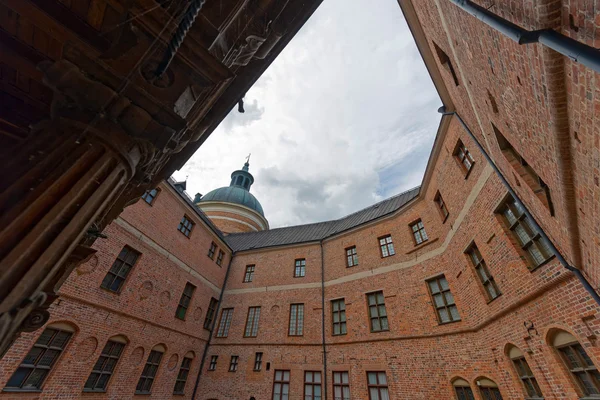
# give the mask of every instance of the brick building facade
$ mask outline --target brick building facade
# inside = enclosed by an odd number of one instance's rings
[[[174,182],[165,182],[129,208],[103,232],[108,238],[96,241],[97,255],[76,270],[61,289],[45,328],[19,337],[0,362],[0,398],[189,398],[206,399],[524,399],[575,399],[600,397],[600,362],[598,306],[573,273],[564,268],[518,206],[456,116],[444,116],[441,121],[422,185],[338,220],[278,229],[247,228],[253,220],[209,219]],[[600,86],[593,72],[538,45],[517,45],[445,0],[399,1],[446,109],[458,112],[561,253],[597,287],[600,282],[599,145]],[[554,28],[587,44],[596,44],[600,3],[545,1],[496,1],[493,11],[528,29]]]

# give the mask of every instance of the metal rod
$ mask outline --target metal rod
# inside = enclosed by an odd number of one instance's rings
[[[600,72],[600,50],[575,40],[556,31],[551,29],[547,29],[534,31],[529,31],[468,0],[448,0],[483,22],[489,26],[495,29],[519,44],[540,43],[571,59],[572,61],[580,63],[597,72]]]
[[[547,243],[554,254],[561,264],[568,270],[575,274],[591,297],[600,305],[600,296],[580,270],[575,267],[570,265],[552,241],[547,235],[543,228],[541,227],[509,183],[497,166],[461,117],[457,112],[447,112],[444,105],[438,110],[443,116],[452,115],[456,117],[466,131],[486,160],[491,166],[502,182],[514,199],[517,204],[521,207],[534,228]]]

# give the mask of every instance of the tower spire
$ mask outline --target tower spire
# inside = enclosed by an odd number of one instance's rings
[[[246,158],[246,162],[245,162],[242,170],[244,171],[248,171],[249,169],[249,161],[251,154],[250,152]]]

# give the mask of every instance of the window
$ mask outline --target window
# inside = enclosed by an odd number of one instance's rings
[[[155,188],[151,190],[147,190],[142,197],[142,198],[147,204],[152,205],[154,202],[160,190],[161,189]]]
[[[289,393],[290,371],[288,370],[275,370],[274,382],[273,391],[273,400],[289,400]]]
[[[415,222],[411,224],[410,225],[411,230],[415,241],[415,245],[418,245],[428,240],[428,237],[421,219],[420,221],[420,219]]]
[[[207,311],[204,323],[204,329],[206,329],[210,330],[214,318],[218,303],[218,300],[214,298],[211,298]]]
[[[189,238],[194,225],[194,224],[188,217],[184,215],[177,229],[187,237]]]
[[[108,340],[102,351],[100,356],[93,368],[91,373],[84,386],[84,392],[105,392],[110,378],[111,377],[126,344],[125,338],[120,337],[116,337]]]
[[[465,176],[468,176],[474,164],[474,160],[471,154],[468,149],[464,146],[463,142],[459,139],[453,154],[459,163],[459,164],[463,169],[465,173]]]
[[[217,245],[213,242],[212,241],[209,249],[208,254],[207,254],[210,259],[214,259],[214,255],[216,251],[217,247]]]
[[[163,345],[158,345],[153,348],[150,353],[137,385],[136,390],[136,394],[149,394],[163,355],[166,350]]]
[[[216,337],[226,337],[228,336],[228,332],[230,327],[233,314],[233,308],[227,308],[222,310],[221,317]]]
[[[453,382],[454,389],[458,400],[475,400],[473,392],[469,384],[466,380],[459,378]]]
[[[388,235],[381,237],[378,239],[382,258],[395,255],[394,245],[393,244],[391,235]]]
[[[245,330],[244,337],[256,337],[258,332],[259,322],[261,307],[249,307]]]
[[[455,71],[450,59],[446,53],[433,41],[434,48],[436,52],[439,59],[440,63],[445,70],[450,73],[456,86],[459,86],[459,82],[458,77]]]
[[[435,202],[442,217],[442,221],[444,222],[448,219],[449,213],[446,206],[444,201],[439,191],[435,194],[434,201]]]
[[[509,230],[512,231],[515,238],[518,242],[522,249],[528,256],[531,264],[529,269],[533,269],[547,262],[553,255],[548,244],[533,227],[529,218],[525,215],[524,211],[514,199],[511,195],[500,208],[498,212],[503,216]]]
[[[482,398],[486,400],[502,400],[501,394],[496,383],[486,378],[481,379],[477,380],[477,385],[479,388]]]
[[[438,318],[439,323],[446,323],[460,320],[460,317],[447,281],[444,275],[427,281],[429,289],[431,294]]]
[[[370,326],[371,332],[387,331],[389,328],[387,314],[385,306],[383,292],[381,291],[371,293],[367,294],[367,301],[369,310]]]
[[[349,372],[345,371],[336,372],[333,372],[333,400],[351,400],[350,394],[349,377]]]
[[[367,378],[369,394],[369,400],[389,400],[389,395],[387,383],[386,373],[382,371],[378,371],[376,372],[367,372]]]
[[[333,335],[345,335],[347,332],[346,322],[345,301],[344,299],[331,300],[332,312]]]
[[[549,211],[552,217],[554,214],[554,208],[549,187],[536,172],[501,133],[493,123],[492,125],[498,144],[505,158],[514,169],[520,177],[530,188],[536,196]]]
[[[304,400],[321,400],[321,372],[317,371],[305,371],[304,388]]]
[[[255,271],[255,265],[247,265],[246,268],[245,274],[243,282],[245,283],[252,282],[254,273]]]
[[[216,260],[216,264],[221,267],[222,263],[225,253],[221,250],[219,250],[218,255]]]
[[[478,249],[475,243],[474,243],[467,249],[466,253],[471,261],[475,269],[477,275],[480,281],[484,288],[489,301],[493,300],[501,294],[497,286],[493,277],[490,273],[487,267],[486,263]]]
[[[41,390],[44,381],[48,374],[55,365],[72,335],[73,330],[70,326],[61,324],[55,326],[51,325],[44,330],[23,360],[6,385],[6,389],[21,390]]]
[[[295,262],[294,277],[303,277],[305,276],[306,268],[306,260],[304,259],[296,259]]]
[[[357,253],[356,246],[351,246],[353,247],[346,248],[347,263],[347,267],[352,267],[358,265],[358,258]]]
[[[229,372],[237,372],[238,362],[239,357],[234,355],[231,356],[231,357],[229,369]]]
[[[289,327],[288,336],[303,336],[303,324],[304,308],[304,304],[291,304],[290,309],[290,314]]]
[[[108,290],[116,293],[120,292],[125,281],[131,269],[132,269],[140,255],[140,253],[125,245],[121,251],[101,283],[101,287]]]
[[[215,371],[216,369],[218,356],[216,355],[212,355],[211,358],[208,370],[211,371]]]
[[[524,387],[526,395],[526,399],[542,399],[543,395],[534,375],[529,366],[522,352],[517,347],[513,346],[510,349],[508,354],[514,365],[517,373]]]
[[[552,343],[560,355],[562,360],[581,390],[585,397],[591,397],[595,398],[600,397],[600,375],[595,365],[582,346],[573,335],[564,331],[559,331],[554,337]]]
[[[179,302],[176,312],[176,316],[178,319],[185,320],[186,313],[191,301],[191,299],[196,287],[188,282],[185,287]]]
[[[263,353],[261,352],[256,352],[255,355],[255,359],[253,371],[260,371],[262,366],[262,361]]]
[[[183,359],[177,376],[175,385],[174,390],[174,394],[184,394],[184,391],[186,383],[194,356],[192,352],[188,352]]]

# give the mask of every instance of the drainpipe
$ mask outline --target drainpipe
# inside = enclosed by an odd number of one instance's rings
[[[478,5],[469,0],[448,0],[460,8],[511,39],[520,44],[540,43],[576,62],[580,63],[595,71],[600,73],[600,50],[582,43],[560,33],[552,29],[548,29],[529,31],[491,12],[485,8]]]
[[[231,266],[234,256],[235,252],[232,252],[228,265],[225,276],[222,289],[220,294],[218,302],[210,329],[210,334],[202,355],[200,367],[198,372],[191,399],[195,399],[197,392],[201,376],[205,363],[206,358],[208,351],[213,335],[214,330],[218,317],[219,310],[220,310],[226,285],[231,268]]]
[[[324,367],[323,382],[323,388],[324,400],[327,400],[327,389],[328,391],[327,382],[327,355],[326,351],[325,318],[325,282],[324,261],[324,257],[323,240],[320,241],[321,259],[321,280],[322,314],[322,340],[323,362]]]
[[[564,267],[575,274],[585,289],[598,305],[600,305],[600,296],[593,287],[582,272],[582,271],[568,263],[559,250],[554,244],[543,229],[537,222],[526,206],[521,200],[507,180],[483,147],[457,112],[447,112],[445,106],[441,106],[438,110],[443,116],[452,115],[456,117],[466,131],[486,160],[491,165],[493,169],[516,202],[522,209],[534,228],[548,244],[555,256]]]

